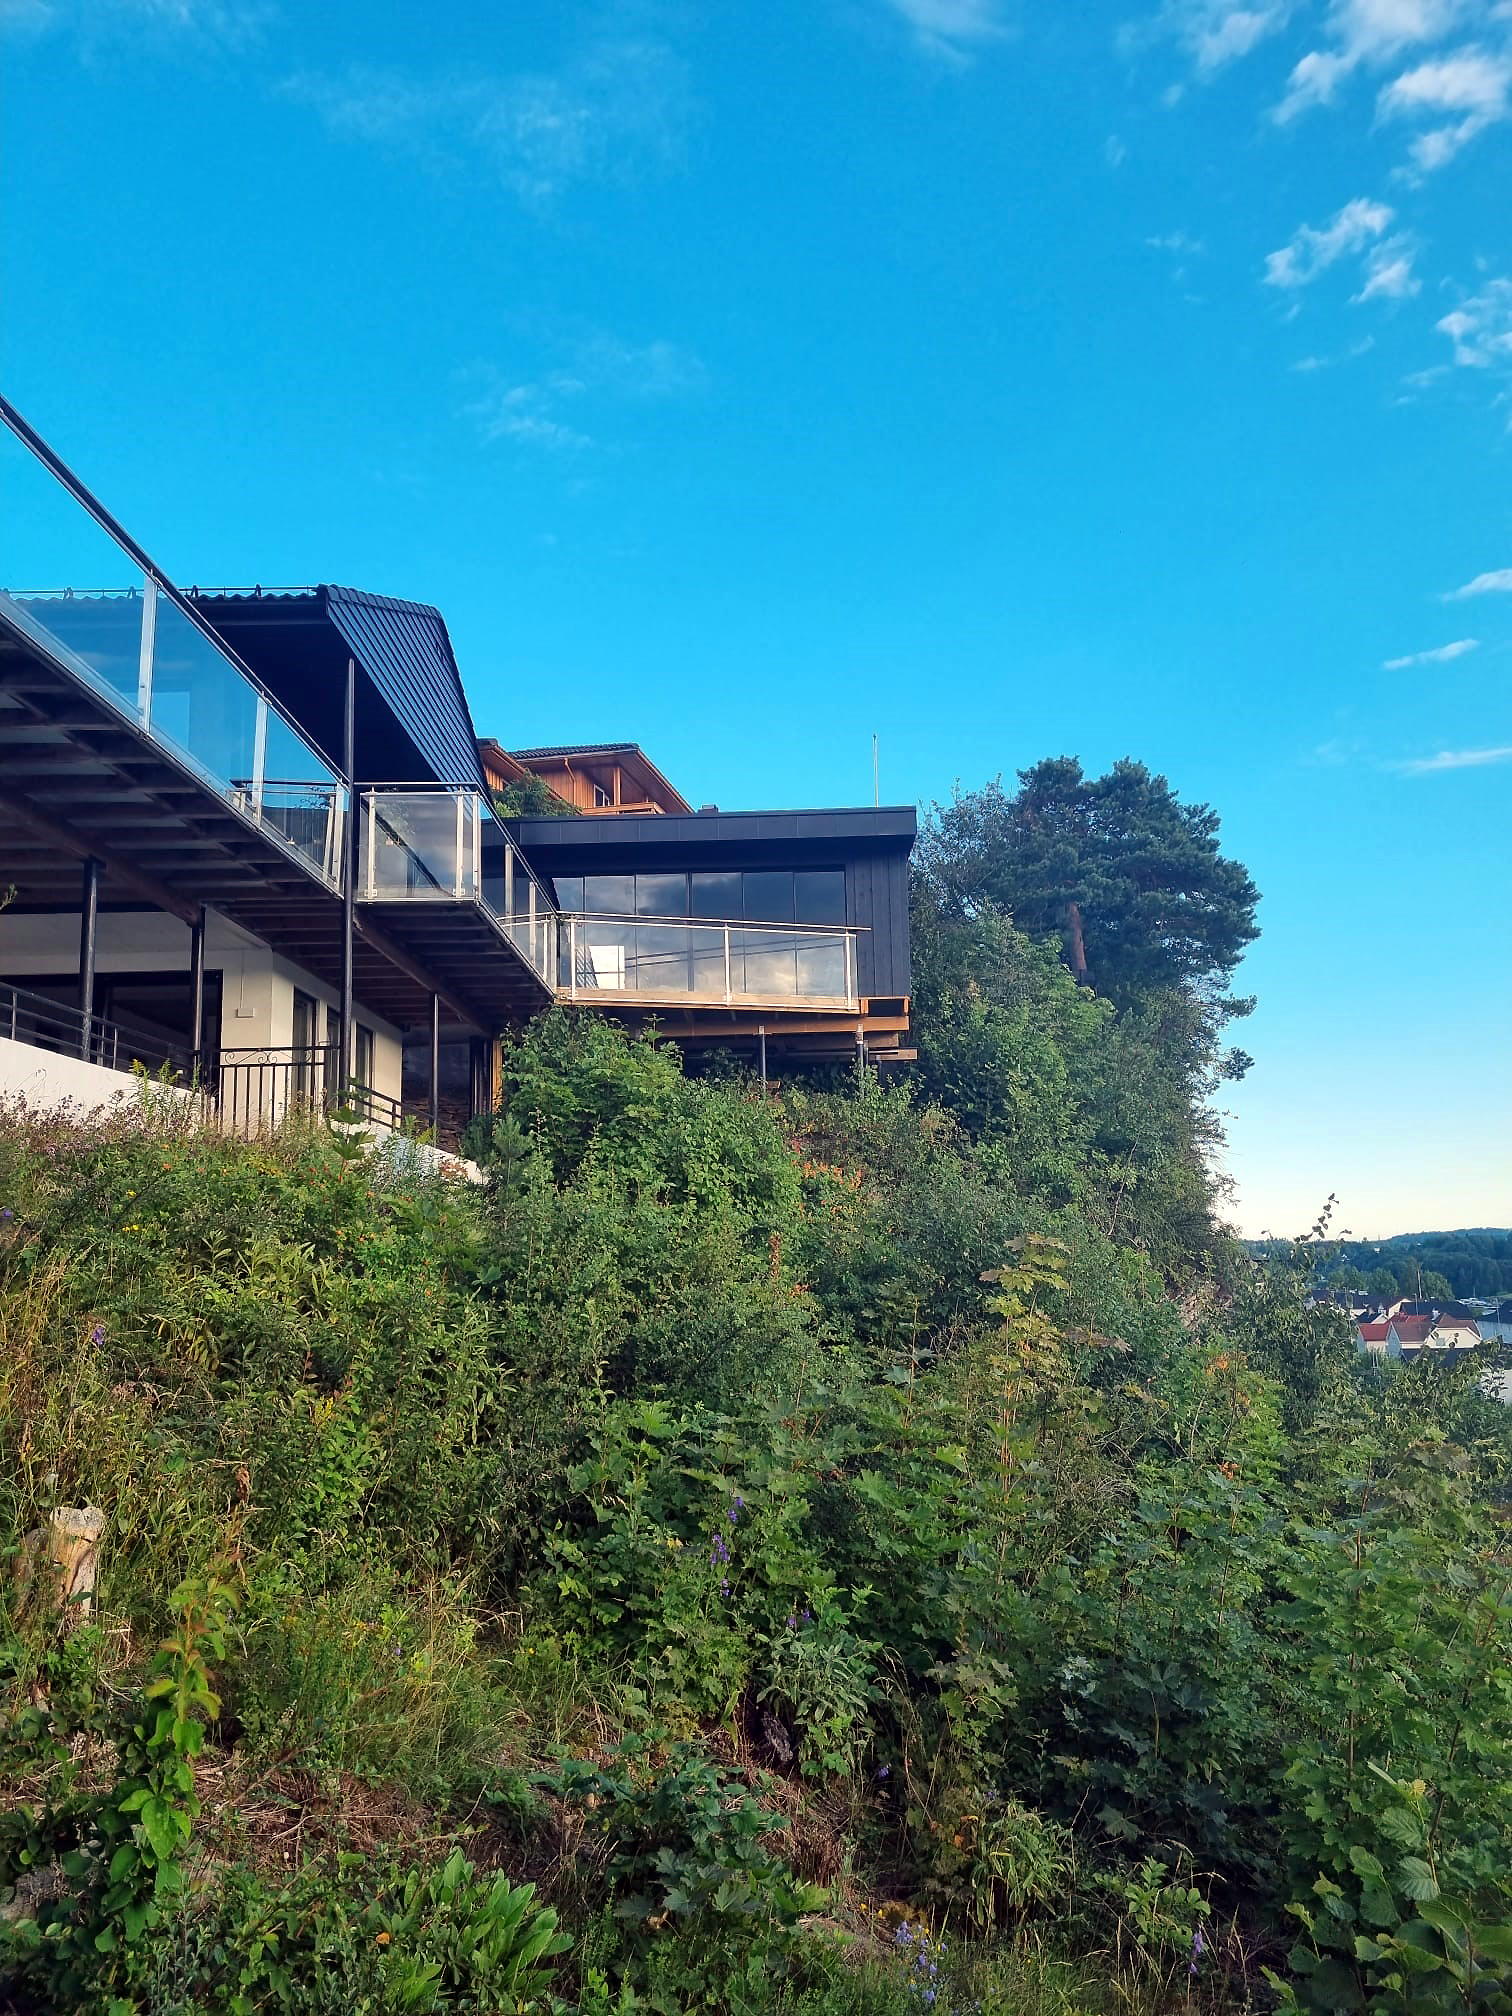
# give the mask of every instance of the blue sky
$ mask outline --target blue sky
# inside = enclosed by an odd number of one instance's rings
[[[1227,1099],[1243,1228],[1298,1230],[1331,1190],[1357,1234],[1512,1220],[1512,919],[1512,13],[1508,0],[847,0],[499,7],[245,0],[0,0],[7,105],[0,383],[181,582],[338,580],[442,606],[482,731],[512,742],[634,737],[696,803],[866,802],[877,731],[885,800],[931,800],[1055,753],[1140,758],[1222,814],[1225,843],[1262,887],[1262,936],[1239,979],[1261,1002],[1243,1037],[1257,1068]]]

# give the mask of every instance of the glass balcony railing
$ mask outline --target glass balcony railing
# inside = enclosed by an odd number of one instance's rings
[[[558,992],[569,999],[617,998],[756,1007],[855,1007],[857,1003],[855,933],[837,929],[637,919],[578,914],[558,919]]]
[[[4,497],[0,579],[0,615],[157,743],[193,770],[213,791],[292,853],[332,888],[340,887],[341,836],[347,792],[338,772],[179,597],[172,586],[7,406],[0,407],[0,494]]]
[[[546,891],[493,818],[485,793],[464,788],[400,786],[361,792],[357,899],[370,902],[470,902],[482,909],[551,991],[555,985],[558,915]]]

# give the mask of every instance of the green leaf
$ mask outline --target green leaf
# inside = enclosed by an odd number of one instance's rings
[[[1368,1925],[1389,1929],[1394,1928],[1399,1922],[1399,1914],[1389,1890],[1381,1883],[1366,1882],[1362,1888],[1359,1910],[1360,1919]]]
[[[1434,1898],[1438,1895],[1439,1887],[1431,1867],[1419,1857],[1409,1856],[1403,1858],[1398,1866],[1397,1877],[1398,1885],[1409,1898],[1420,1902]]]
[[[1469,1928],[1471,1941],[1478,1952],[1503,1964],[1512,1965],[1512,1924],[1505,1923],[1501,1925],[1474,1925]]]
[[[1384,1868],[1380,1861],[1365,1849],[1357,1845],[1351,1847],[1349,1851],[1350,1863],[1356,1874],[1372,1879],[1378,1884],[1384,1881]]]

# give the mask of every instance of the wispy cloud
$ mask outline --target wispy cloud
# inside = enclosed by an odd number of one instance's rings
[[[1444,750],[1429,757],[1405,760],[1393,766],[1406,774],[1419,775],[1499,764],[1512,760],[1512,744],[1478,749]]]
[[[1512,593],[1512,567],[1480,573],[1458,588],[1443,595],[1441,599],[1447,602],[1456,602],[1491,593]]]
[[[1378,114],[1383,121],[1440,119],[1414,139],[1408,152],[1415,168],[1424,174],[1443,166],[1482,131],[1508,117],[1512,102],[1512,57],[1470,45],[1442,58],[1429,60],[1408,71],[1383,88],[1378,97]]]
[[[1359,70],[1383,66],[1409,49],[1435,43],[1454,31],[1477,0],[1331,0],[1326,19],[1324,45],[1305,54],[1291,71],[1285,94],[1272,116],[1284,125],[1311,109],[1331,103],[1343,83]]]
[[[1377,300],[1398,300],[1410,298],[1419,293],[1421,284],[1414,271],[1414,253],[1404,238],[1398,237],[1379,245],[1368,257],[1365,284],[1351,299],[1356,304]]]
[[[1373,336],[1366,336],[1337,353],[1305,356],[1293,363],[1290,369],[1296,373],[1309,374],[1328,369],[1353,361],[1367,354],[1374,348],[1375,340]]]
[[[56,33],[73,33],[87,56],[107,44],[147,35],[185,45],[238,50],[260,39],[277,12],[271,0],[112,0],[110,5],[100,5],[97,0],[0,0],[0,35],[35,38]]]
[[[708,371],[694,352],[662,338],[638,347],[602,330],[551,342],[556,361],[529,376],[514,377],[492,364],[473,365],[458,376],[465,393],[461,411],[485,442],[507,441],[559,455],[575,455],[604,446],[601,418],[617,414],[629,403],[650,403],[688,397],[704,389]]]
[[[1434,647],[1383,661],[1383,669],[1390,671],[1402,670],[1422,665],[1451,662],[1477,649],[1480,641],[1474,638],[1462,638],[1441,646]]]
[[[1394,212],[1384,204],[1359,197],[1344,205],[1325,227],[1301,226],[1287,245],[1266,255],[1265,284],[1289,290],[1304,286],[1343,257],[1361,252],[1382,236],[1393,220]]]
[[[1454,364],[1474,369],[1512,368],[1512,278],[1493,278],[1478,294],[1467,298],[1460,306],[1438,320],[1435,328],[1452,340]]]
[[[1149,236],[1144,241],[1148,248],[1183,256],[1196,256],[1205,254],[1207,250],[1205,241],[1192,237],[1184,231],[1178,230],[1166,234]]]
[[[545,208],[576,184],[619,179],[671,164],[679,155],[691,112],[687,78],[681,60],[662,42],[643,40],[597,40],[557,73],[461,74],[425,79],[402,72],[353,67],[335,76],[302,71],[283,80],[282,94],[313,109],[336,137],[389,146],[439,167],[450,165],[472,170],[480,161],[525,204]]]
[[[1294,11],[1294,0],[1167,0],[1152,19],[1124,32],[1119,39],[1127,51],[1149,42],[1172,41],[1185,53],[1197,78],[1206,82],[1283,30]]]
[[[935,57],[960,65],[987,45],[1004,38],[1010,31],[1002,0],[883,0],[888,9],[907,24],[919,46]]]

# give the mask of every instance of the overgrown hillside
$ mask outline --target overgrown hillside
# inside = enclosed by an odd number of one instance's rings
[[[1180,975],[1097,997],[986,898],[955,905],[926,876],[916,921],[921,1069],[912,1086],[787,1084],[769,1098],[737,1075],[689,1078],[671,1050],[554,1014],[511,1046],[484,1190],[405,1177],[319,1129],[234,1145],[149,1111],[94,1128],[11,1112],[0,1128],[0,1536],[4,1549],[1,1881],[16,1888],[0,1943],[0,1990],[17,2010],[344,2010],[1111,2011],[1119,2008],[1512,2009],[1512,1550],[1508,1543],[1509,1416],[1461,1369],[1363,1368],[1339,1319],[1305,1307],[1309,1247],[1260,1268],[1218,1230],[1205,1155],[1225,1008]],[[88,1503],[106,1515],[93,1613],[55,1605],[49,1519]]]

